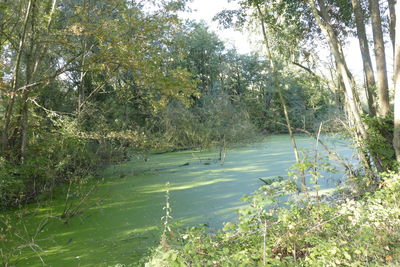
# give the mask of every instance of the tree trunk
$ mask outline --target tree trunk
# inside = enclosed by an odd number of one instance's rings
[[[353,11],[355,16],[357,31],[358,39],[362,57],[363,63],[363,67],[366,80],[366,94],[368,103],[369,113],[372,117],[376,115],[376,111],[374,105],[374,90],[376,86],[372,64],[366,32],[364,21],[364,15],[359,0],[352,0]]]
[[[308,0],[312,11],[315,18],[322,31],[326,37],[332,54],[333,54],[336,64],[336,68],[344,90],[346,102],[345,106],[354,131],[354,136],[359,149],[359,156],[360,160],[368,171],[370,171],[370,165],[368,157],[362,150],[361,143],[367,136],[366,126],[364,124],[361,117],[362,111],[358,96],[355,92],[355,83],[353,78],[348,69],[346,61],[343,52],[341,44],[331,24],[331,20],[323,0],[318,0],[319,11],[317,8],[314,0]],[[380,166],[377,166],[378,169]]]
[[[335,32],[330,23],[330,18],[327,12],[325,4],[322,0],[318,0],[320,10],[322,17],[320,17],[319,12],[315,5],[314,0],[307,0],[310,4],[315,17],[321,29],[325,35],[328,41],[330,48],[335,60],[338,73],[341,75],[344,87],[344,91],[346,98],[348,102],[349,111],[354,117],[356,127],[359,132],[364,139],[366,136],[366,130],[362,122],[361,116],[362,112],[360,106],[357,100],[357,96],[354,91],[354,80],[349,71],[346,63],[341,44]]]
[[[379,96],[379,105],[378,114],[382,117],[388,116],[390,110],[387,73],[385,51],[382,28],[382,22],[380,14],[379,1],[377,0],[369,0],[369,5],[371,16],[372,27],[373,33],[374,47],[376,64],[377,68],[377,80]]]
[[[77,110],[78,118],[82,117],[81,116],[81,112],[83,108],[85,101],[85,86],[84,82],[86,74],[86,72],[82,69],[80,73],[80,78],[78,90],[78,106]],[[86,45],[84,43],[83,50],[81,61],[81,68],[84,68],[85,61]]]
[[[81,43],[82,50],[83,52],[81,58],[81,63],[80,61],[81,66],[80,75],[80,79],[78,89],[78,104],[77,111],[78,121],[80,122],[82,110],[84,106],[85,102],[86,95],[85,94],[85,78],[87,73],[84,69],[85,62],[85,58],[88,47],[88,43],[85,37],[86,36],[82,36]],[[86,1],[85,2],[84,0],[83,5],[85,9],[87,8]]]
[[[30,22],[31,31],[29,41],[29,48],[26,53],[25,75],[26,77],[25,81],[25,85],[29,85],[32,81],[37,70],[40,60],[40,52],[41,48],[36,43],[36,37],[37,33],[36,28],[36,21],[37,17],[36,12],[38,9],[37,4],[37,0],[32,0],[31,23]],[[22,98],[20,116],[20,146],[19,151],[20,163],[23,163],[26,155],[26,150],[28,142],[29,115],[29,102],[30,88],[25,88],[22,92]],[[42,47],[45,49],[46,45]]]
[[[396,159],[400,164],[400,20],[396,20],[396,30],[395,53],[395,61],[394,84],[395,94],[394,109],[394,133],[393,144],[396,154]],[[400,14],[400,4],[398,0],[395,9],[397,14]]]
[[[388,0],[389,14],[389,28],[390,36],[392,44],[393,50],[393,57],[395,57],[395,53],[396,33],[395,26],[396,28],[396,15],[395,6],[396,0]]]
[[[372,171],[371,162],[367,152],[363,147],[363,141],[365,137],[361,135],[359,131],[357,131],[357,124],[354,115],[351,111],[352,110],[346,95],[345,86],[342,75],[338,71],[338,83],[339,89],[343,92],[345,96],[343,106],[344,104],[344,109],[348,120],[347,122],[348,132],[353,133],[354,140],[357,148],[357,152],[360,162],[369,175],[372,176]],[[376,168],[380,171],[382,170],[382,166],[380,163],[380,161],[375,159],[375,155],[371,155],[374,160]],[[337,63],[336,68],[338,69]],[[354,98],[357,99],[359,98]]]
[[[32,10],[32,6],[33,0],[30,0],[26,9],[22,33],[19,43],[18,49],[16,57],[16,61],[13,73],[13,77],[11,87],[10,98],[6,110],[4,117],[4,123],[3,127],[1,145],[3,150],[6,150],[8,146],[8,142],[9,136],[8,134],[9,130],[9,126],[12,116],[17,92],[17,88],[19,81],[20,68],[21,60],[27,32],[28,20]]]
[[[29,104],[28,99],[29,95],[28,91],[25,91],[23,95],[22,100],[21,118],[20,129],[21,127],[20,140],[20,162],[23,163],[26,155],[26,150],[28,139],[28,134],[29,110]]]
[[[288,131],[292,144],[294,152],[296,163],[299,164],[301,163],[296,140],[293,134],[292,128],[289,116],[287,103],[283,95],[282,89],[277,78],[278,73],[273,60],[269,45],[268,38],[265,26],[263,19],[263,13],[259,5],[256,5],[260,18],[261,24],[264,41],[266,48],[267,56],[270,62],[271,67],[273,74],[274,85],[278,92],[279,98],[283,109],[287,127]],[[302,186],[302,190],[305,192],[307,191],[306,180],[304,171],[301,168],[300,173]]]

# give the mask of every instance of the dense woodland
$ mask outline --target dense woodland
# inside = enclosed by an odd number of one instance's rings
[[[204,23],[181,19],[179,13],[187,10],[187,0],[148,1],[104,0],[0,0],[0,204],[2,210],[9,210],[37,200],[40,195],[77,179],[95,178],[97,171],[109,165],[128,160],[132,155],[188,149],[220,148],[220,155],[230,146],[251,141],[273,133],[290,134],[296,162],[296,174],[302,186],[294,189],[290,181],[270,181],[249,199],[249,207],[241,211],[238,224],[229,223],[219,234],[210,235],[206,229],[194,228],[178,237],[166,225],[159,245],[146,260],[148,266],[295,266],[358,266],[395,264],[400,262],[400,220],[398,163],[400,159],[400,20],[395,20],[400,8],[395,0],[264,0],[236,0],[241,9],[221,11],[215,18],[225,28],[245,29],[260,37],[259,53],[241,54],[227,47]],[[319,200],[307,199],[288,208],[265,209],[266,205],[279,201],[280,196],[296,190],[306,192],[305,176],[317,174],[318,167],[302,154],[297,147],[296,134],[303,133],[318,138],[321,133],[340,132],[350,137],[357,150],[360,167],[355,170],[322,143],[329,153],[332,161],[337,161],[344,166],[349,182],[348,200],[335,204],[322,204]],[[348,66],[344,51],[349,38],[357,38],[360,47],[363,81],[356,81]],[[388,49],[393,49],[393,64],[389,62]],[[323,50],[329,51],[325,57],[320,56]]]
[[[151,9],[141,2],[109,1],[3,1],[1,7],[1,57],[2,69],[1,122],[2,166],[1,199],[3,206],[13,205],[32,200],[39,193],[67,180],[72,176],[83,176],[110,163],[126,159],[128,149],[145,150],[154,149],[173,150],[179,148],[221,146],[225,144],[246,141],[259,133],[286,132],[284,112],[274,84],[275,78],[285,81],[283,92],[292,126],[312,131],[321,120],[330,120],[342,114],[340,105],[341,93],[309,73],[290,66],[282,66],[286,71],[271,70],[270,62],[261,54],[243,55],[225,48],[223,42],[203,24],[179,19],[177,12],[184,8],[184,2],[174,1],[151,5]]]

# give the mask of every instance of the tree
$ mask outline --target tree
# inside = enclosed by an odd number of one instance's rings
[[[140,1],[108,0],[104,1],[70,0],[61,1],[53,0],[19,0],[0,3],[0,31],[0,66],[0,83],[2,92],[0,100],[1,154],[7,164],[14,168],[7,179],[21,181],[26,198],[34,196],[44,188],[51,187],[55,179],[64,179],[66,174],[75,171],[85,173],[104,160],[102,152],[107,145],[108,154],[125,147],[144,143],[143,129],[149,117],[153,117],[171,101],[176,100],[186,105],[190,104],[192,96],[195,92],[195,84],[188,70],[173,64],[177,59],[172,51],[175,36],[180,29],[181,23],[176,12],[183,7],[185,1],[164,1],[147,12]]]
[[[382,26],[382,22],[380,12],[379,1],[373,0],[369,0],[369,5],[371,16],[373,35],[375,56],[377,69],[377,80],[379,96],[379,105],[378,114],[383,117],[388,116],[390,109],[388,83],[386,63],[386,56],[383,37]]]
[[[9,131],[10,123],[13,111],[17,93],[17,87],[19,83],[20,75],[20,67],[22,58],[23,50],[25,46],[26,36],[27,35],[29,19],[33,8],[33,0],[30,0],[27,4],[25,11],[21,36],[19,40],[18,46],[18,50],[16,52],[16,58],[11,85],[11,89],[8,94],[9,98],[4,116],[4,119],[2,133],[2,146],[3,150],[7,149],[9,144],[8,145],[9,139]]]
[[[393,56],[395,53],[395,46],[396,22],[396,15],[395,6],[396,0],[388,0],[389,16],[389,28],[390,38],[392,43],[393,49]]]
[[[280,103],[282,108],[287,128],[291,141],[296,161],[299,165],[301,162],[296,140],[294,136],[287,102],[285,98],[283,90],[287,86],[283,80],[279,80],[284,67],[291,57],[295,56],[295,47],[298,47],[298,42],[306,27],[302,21],[298,19],[300,14],[298,11],[298,3],[291,1],[287,2],[275,1],[239,1],[242,8],[239,14],[248,11],[252,12],[252,17],[256,19],[256,24],[260,27],[263,37],[263,43],[265,47],[266,55],[271,73],[272,85],[277,94]],[[219,14],[219,17],[225,24],[229,24],[229,16],[226,15],[230,11]],[[305,190],[306,186],[305,176],[302,170],[299,176],[301,176],[303,189]],[[281,53],[273,54],[272,47]],[[292,16],[284,16],[285,12]],[[241,24],[243,20],[238,19]],[[275,8],[266,8],[272,6]]]
[[[395,56],[394,87],[395,93],[394,106],[394,133],[393,144],[395,149],[397,161],[400,163],[400,21],[398,18],[396,21],[396,31],[395,52]],[[396,14],[400,14],[400,4],[398,0],[395,8]]]
[[[358,39],[362,57],[364,73],[366,78],[366,94],[368,103],[369,113],[371,116],[375,116],[376,113],[374,105],[374,91],[376,86],[373,68],[370,54],[369,50],[369,46],[367,37],[366,32],[364,20],[364,14],[359,0],[352,0],[353,12],[354,12]]]
[[[221,67],[224,48],[223,42],[219,39],[215,33],[209,31],[208,27],[201,23],[189,22],[184,25],[181,33],[178,33],[176,37],[176,43],[179,46],[175,48],[175,53],[181,54],[181,61],[177,63],[182,67],[183,67],[190,71],[198,82],[198,89],[201,93],[206,94],[211,92],[213,88],[219,87],[219,75],[221,71]],[[185,50],[184,52],[179,50]]]

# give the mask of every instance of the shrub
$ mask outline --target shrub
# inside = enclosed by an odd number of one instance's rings
[[[282,195],[292,190],[292,186],[286,181],[275,182],[270,185],[266,185],[246,199],[251,203],[245,208],[240,210],[238,223],[226,223],[224,229],[213,235],[203,228],[193,228],[181,235],[180,242],[174,249],[174,259],[179,259],[189,266],[346,266],[370,266],[395,265],[400,263],[400,205],[398,201],[400,194],[400,174],[390,173],[386,176],[380,190],[357,201],[350,198],[340,204],[335,205],[323,203],[318,205],[308,202],[301,202],[295,203],[288,207],[282,207]],[[159,251],[151,257],[152,262],[160,258],[168,262],[167,252]]]
[[[14,173],[13,169],[10,165],[7,160],[0,156],[0,207],[5,207],[18,202],[23,197],[22,193],[24,187],[22,179]]]

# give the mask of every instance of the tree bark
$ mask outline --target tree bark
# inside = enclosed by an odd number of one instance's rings
[[[323,0],[318,0],[318,10],[314,0],[308,0],[312,11],[315,18],[322,31],[326,37],[332,54],[333,54],[336,64],[336,68],[342,84],[344,88],[344,92],[346,101],[346,105],[345,105],[349,119],[351,120],[351,124],[354,130],[354,135],[359,151],[359,157],[368,172],[370,170],[370,163],[368,157],[362,148],[362,142],[367,136],[367,129],[362,120],[362,111],[358,96],[355,92],[355,82],[349,70],[343,53],[342,46],[332,26],[330,17],[325,4]],[[381,168],[378,164],[377,169]]]
[[[9,140],[9,136],[8,134],[9,130],[9,126],[12,116],[17,92],[17,87],[19,82],[20,68],[21,60],[25,43],[29,18],[32,10],[32,6],[33,0],[30,0],[26,9],[24,20],[23,28],[17,52],[15,65],[13,73],[13,77],[11,87],[10,98],[6,110],[4,117],[4,123],[3,127],[1,144],[3,151],[7,149]]]
[[[35,12],[39,10],[38,5],[38,1],[32,0],[31,23],[31,31],[29,44],[30,44],[29,50],[26,52],[25,83],[28,86],[35,78],[36,72],[38,71],[40,63],[46,53],[47,45],[39,46],[36,39],[38,34],[36,27],[36,21],[38,17]],[[32,88],[26,87],[28,88],[23,89],[22,94],[21,108],[19,118],[20,116],[20,126],[19,124],[20,131],[19,140],[20,138],[19,156],[20,162],[23,163],[26,155],[27,146],[28,142],[29,118],[29,98]],[[46,29],[45,34],[49,34],[53,14],[55,9],[56,1],[58,0],[49,0],[51,7],[48,11],[49,16]]]
[[[82,69],[80,72],[79,86],[78,89],[78,106],[77,110],[78,118],[82,117],[81,116],[81,112],[83,108],[83,106],[85,102],[85,85],[84,83],[87,72]],[[86,43],[83,43],[82,45],[83,51],[81,59],[81,68],[84,68],[85,62],[86,47]]]
[[[366,82],[366,94],[368,103],[369,113],[372,117],[376,115],[376,111],[374,105],[374,90],[376,86],[374,74],[369,48],[364,21],[364,15],[359,0],[352,0],[353,10],[355,17],[358,39],[362,57],[364,73]]]
[[[395,31],[396,23],[396,15],[395,6],[396,0],[388,0],[389,14],[389,28],[390,36],[392,44],[393,50],[393,57],[395,57],[395,49],[396,29]]]
[[[39,56],[37,53],[39,48],[36,45],[36,22],[37,0],[32,0],[32,6],[30,24],[31,29],[30,33],[29,44],[29,48],[26,53],[25,58],[26,58],[25,69],[25,84],[27,85],[31,83],[39,62]],[[29,101],[30,88],[23,89],[22,96],[20,116],[20,146],[19,155],[20,163],[24,162],[28,140],[29,116]]]
[[[349,110],[352,114],[356,123],[357,129],[363,138],[367,137],[366,136],[366,130],[362,122],[361,116],[362,112],[354,90],[355,85],[354,80],[349,71],[347,65],[345,58],[343,53],[341,44],[330,22],[330,17],[327,11],[323,0],[318,0],[320,10],[317,9],[314,0],[307,0],[309,2],[315,18],[321,29],[327,38],[330,49],[335,59],[337,71],[341,75],[345,91],[345,95],[348,102]],[[321,13],[321,16],[318,14]]]
[[[298,149],[296,140],[293,133],[288,110],[288,106],[285,99],[283,95],[282,89],[277,78],[277,70],[274,63],[270,49],[265,25],[263,19],[263,13],[259,5],[255,4],[260,17],[261,26],[268,59],[269,59],[271,67],[273,74],[274,85],[278,92],[279,98],[283,109],[287,127],[288,131],[292,144],[294,152],[296,163],[300,164],[301,162]],[[302,190],[305,192],[307,191],[306,180],[304,171],[301,168],[300,173],[302,186]]]
[[[357,131],[357,124],[354,115],[351,111],[351,107],[347,98],[345,90],[345,86],[342,75],[338,71],[338,84],[339,88],[344,94],[344,110],[348,119],[348,121],[343,125],[347,128],[348,132],[353,134],[354,139],[357,149],[357,153],[360,161],[364,168],[371,177],[372,175],[372,171],[371,162],[369,156],[367,152],[363,147],[363,141],[365,137],[361,135],[359,131]],[[382,170],[382,166],[380,160],[376,159],[375,155],[371,155],[375,163],[375,165],[379,172]],[[335,64],[337,69],[339,67]],[[354,98],[357,100],[358,102],[358,98]]]
[[[377,0],[369,0],[369,5],[371,16],[372,27],[373,33],[374,47],[376,64],[377,68],[377,80],[379,96],[379,106],[378,113],[382,118],[388,115],[390,111],[388,84],[385,50],[382,29],[382,22],[380,14],[379,1]]]
[[[396,159],[400,164],[400,20],[396,20],[396,29],[395,52],[395,62],[394,69],[395,67],[394,78],[395,99],[394,102],[394,133],[393,144],[396,154]],[[400,14],[400,0],[396,4],[395,9],[397,14]]]
[[[26,150],[28,139],[28,135],[29,109],[29,105],[28,101],[29,95],[29,89],[25,89],[22,96],[22,104],[21,102],[22,107],[20,113],[20,119],[21,117],[20,126],[20,152],[19,156],[20,158],[20,162],[23,163],[25,158]],[[30,55],[27,56],[26,71],[26,83],[29,84],[32,78],[32,65],[29,61],[31,60]]]

